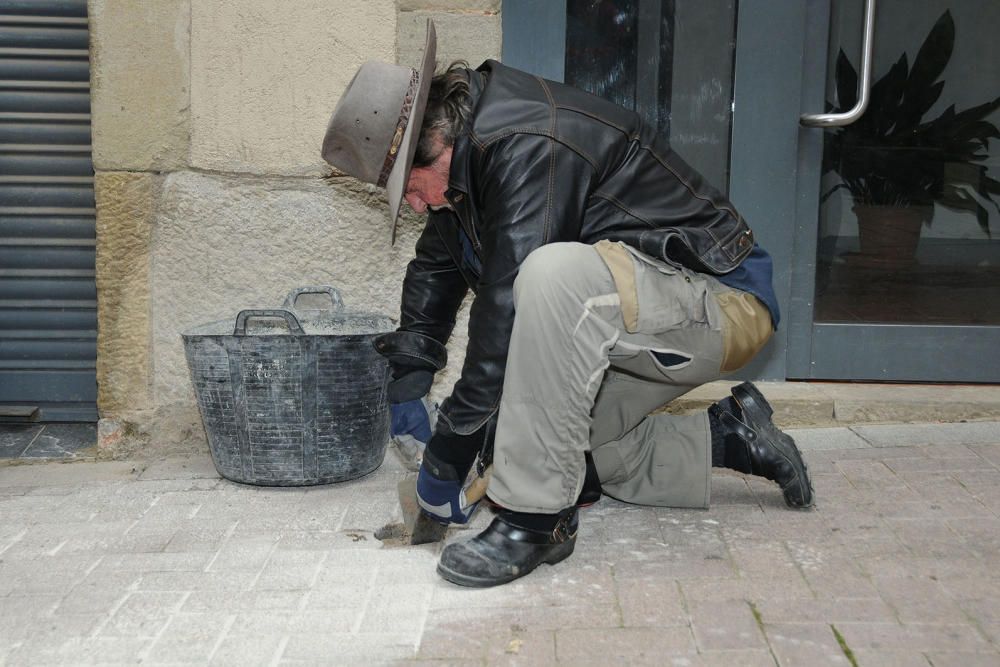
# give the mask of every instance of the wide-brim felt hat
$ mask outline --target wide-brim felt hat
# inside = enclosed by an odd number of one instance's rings
[[[436,57],[436,32],[433,22],[428,18],[425,50],[419,69],[374,61],[368,62],[361,66],[343,93],[331,117],[322,146],[322,156],[333,167],[362,181],[386,188],[394,243],[396,234],[396,223],[418,142]]]

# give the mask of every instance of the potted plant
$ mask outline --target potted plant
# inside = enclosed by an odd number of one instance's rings
[[[1000,97],[957,113],[953,104],[934,119],[924,119],[941,94],[946,82],[938,80],[952,56],[956,32],[950,11],[945,11],[933,26],[910,67],[906,53],[871,87],[869,107],[857,122],[828,132],[825,137],[822,172],[836,172],[842,181],[822,195],[821,202],[840,189],[846,189],[852,197],[859,226],[861,256],[871,266],[902,267],[913,262],[922,224],[931,222],[934,202],[951,210],[973,212],[981,229],[990,237],[986,201],[1000,210],[992,195],[1000,194],[1000,182],[987,175],[988,140],[1000,137],[997,126],[985,119],[1000,106]],[[837,104],[827,103],[829,111],[853,108],[857,99],[858,73],[841,49],[835,66]]]

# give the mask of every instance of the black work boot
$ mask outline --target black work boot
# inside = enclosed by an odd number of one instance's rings
[[[786,504],[791,508],[804,509],[813,506],[813,490],[806,465],[793,439],[776,427],[771,418],[774,411],[758,389],[749,381],[732,388],[732,396],[710,406],[709,412],[713,443],[721,442],[721,456],[713,456],[713,464],[731,468],[743,473],[761,476],[778,483],[784,494]]]
[[[450,544],[442,551],[437,570],[444,579],[459,585],[473,587],[490,587],[510,582],[529,573],[542,563],[555,564],[567,558],[574,550],[578,527],[577,508],[572,507],[554,516],[551,529],[543,530],[518,526],[512,517],[517,515],[502,510],[482,533],[468,541]],[[548,515],[529,515],[535,517],[544,517]]]

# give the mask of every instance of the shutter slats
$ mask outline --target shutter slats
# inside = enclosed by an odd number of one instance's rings
[[[42,421],[96,421],[96,359],[95,210],[90,139],[90,99],[86,0],[0,0],[0,405],[38,405]]]

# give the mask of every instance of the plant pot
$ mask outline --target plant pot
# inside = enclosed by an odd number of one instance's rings
[[[877,268],[904,268],[914,263],[923,223],[930,220],[934,207],[905,207],[856,205],[852,208],[858,220],[860,245],[860,255],[856,256],[857,263]]]

